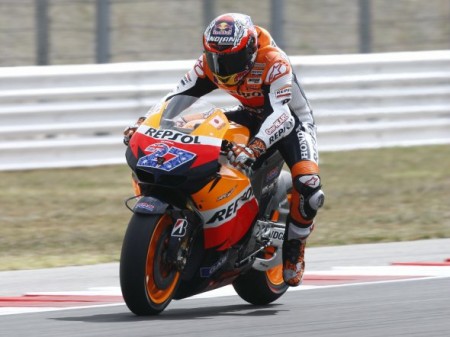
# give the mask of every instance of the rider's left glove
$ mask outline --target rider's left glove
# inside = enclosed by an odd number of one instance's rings
[[[240,169],[246,169],[250,167],[255,161],[258,158],[266,151],[266,146],[264,142],[258,138],[252,139],[247,146],[240,144],[234,144],[229,152],[228,151],[227,157],[230,163],[234,166]]]
[[[123,143],[127,146],[128,146],[131,139],[134,134],[139,126],[144,122],[146,118],[144,117],[138,117],[140,118],[136,121],[135,125],[126,127],[123,133],[124,134]]]

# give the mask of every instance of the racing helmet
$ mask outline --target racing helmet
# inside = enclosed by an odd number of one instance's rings
[[[253,66],[256,58],[257,50],[257,32],[249,16],[237,13],[227,13],[219,16],[212,21],[205,31],[203,37],[203,46],[207,64],[217,81],[224,85],[230,86],[237,85],[250,70]]]

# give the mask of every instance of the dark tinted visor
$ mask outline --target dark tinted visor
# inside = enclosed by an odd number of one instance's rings
[[[246,48],[245,48],[235,53],[223,54],[214,53],[207,51],[205,51],[207,63],[211,71],[216,74],[220,76],[227,76],[239,73],[245,70],[251,58],[251,54],[249,54]]]

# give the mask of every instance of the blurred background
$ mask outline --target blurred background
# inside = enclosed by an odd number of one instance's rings
[[[201,50],[201,36],[207,24],[220,13],[236,11],[248,13],[255,23],[269,29],[277,42],[290,55],[305,55],[410,51],[448,49],[450,45],[450,0],[249,0],[243,1],[221,0],[0,0],[0,66],[45,65],[99,63],[134,61],[189,59],[197,58]]]

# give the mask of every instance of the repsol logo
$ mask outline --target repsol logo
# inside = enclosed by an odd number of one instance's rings
[[[272,144],[274,143],[282,137],[285,131],[283,127],[282,129],[277,130],[269,139],[269,143]]]
[[[187,134],[172,131],[170,130],[160,130],[152,128],[149,128],[145,133],[145,134],[158,139],[163,139],[176,141],[187,144],[190,143],[194,143],[199,144],[199,137],[197,136],[185,135]]]
[[[209,224],[223,221],[234,216],[241,205],[250,199],[253,195],[253,191],[251,187],[244,192],[244,193],[241,197],[237,198],[234,202],[230,204],[225,208],[218,211],[205,223]]]

